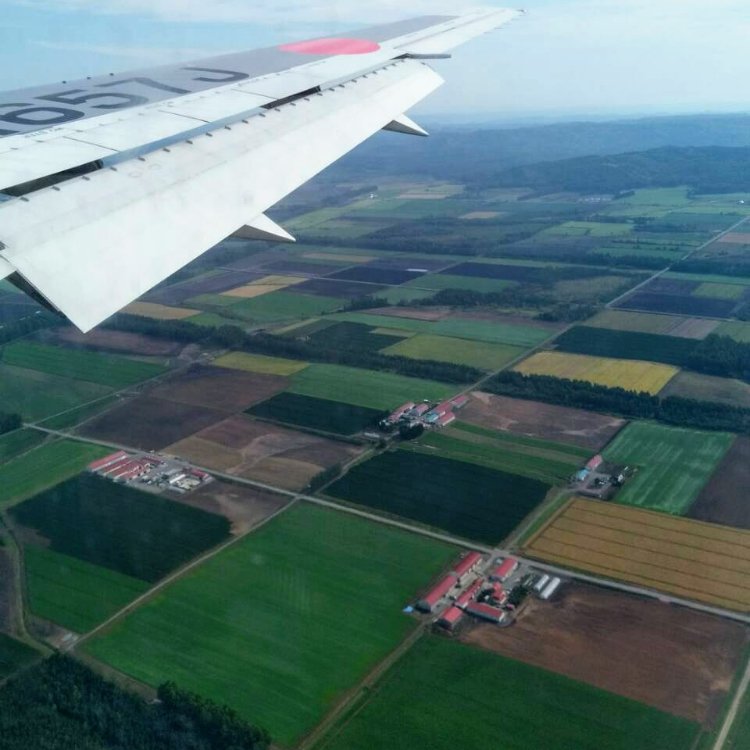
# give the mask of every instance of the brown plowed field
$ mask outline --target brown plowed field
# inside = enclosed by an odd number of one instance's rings
[[[348,462],[363,451],[359,446],[319,437],[237,415],[227,419],[169,447],[167,451],[203,466],[286,489],[297,490],[303,489],[316,474],[334,464]]]
[[[147,396],[141,396],[87,422],[80,432],[85,436],[104,441],[147,450],[159,450],[217,422],[225,418],[227,413],[215,410]]]
[[[480,426],[532,437],[574,444],[596,451],[609,442],[624,425],[625,421],[617,418],[580,410],[545,404],[538,402],[502,397],[478,391],[471,393],[471,400],[460,412],[460,419]]]
[[[240,411],[254,404],[267,399],[285,389],[288,384],[287,378],[280,376],[254,373],[221,367],[195,366],[187,372],[173,378],[152,390],[150,396],[177,402],[232,412]]]
[[[750,501],[748,497],[748,487],[750,487],[750,438],[739,436],[709,481],[691,507],[687,514],[691,518],[750,530]]]
[[[74,345],[78,347],[117,352],[122,352],[141,355],[160,356],[172,356],[178,354],[183,346],[175,342],[153,338],[139,334],[120,331],[113,331],[102,329],[95,329],[86,334],[84,334],[71,327],[55,331],[54,339],[59,342]]]
[[[750,639],[750,631],[743,625],[687,609],[582,584],[569,584],[563,590],[563,596],[553,604],[531,600],[514,625],[508,628],[482,624],[466,632],[462,640],[501,654],[593,685],[710,727],[719,714],[746,645]]]
[[[750,612],[750,532],[622,505],[574,498],[563,506],[525,546],[525,552],[532,557],[610,578],[614,578],[679,597],[745,613]]]
[[[292,500],[288,497],[245,486],[218,481],[214,481],[198,490],[176,498],[179,502],[223,515],[232,522],[232,534],[241,534],[254,527],[285,506]]]

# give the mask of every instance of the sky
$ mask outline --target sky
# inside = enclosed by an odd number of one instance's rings
[[[750,7],[746,0],[529,0],[523,6],[528,15],[507,27],[457,49],[452,60],[436,63],[447,84],[413,111],[420,116],[470,122],[486,119],[552,118],[705,112],[750,111],[750,99],[745,92],[750,75]],[[311,0],[0,0],[0,90],[180,61],[305,38],[344,33],[370,23],[476,7],[476,3],[435,0],[348,0],[327,3]]]

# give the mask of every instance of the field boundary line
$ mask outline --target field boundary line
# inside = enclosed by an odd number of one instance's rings
[[[716,740],[712,746],[711,750],[723,750],[732,728],[735,722],[743,701],[750,685],[750,658],[747,662],[744,674],[736,691],[730,707],[725,718]]]

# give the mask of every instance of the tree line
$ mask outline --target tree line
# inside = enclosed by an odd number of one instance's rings
[[[307,361],[343,365],[456,384],[465,384],[479,380],[484,375],[483,371],[466,365],[425,360],[415,360],[404,357],[354,349],[331,348],[269,333],[249,333],[237,326],[226,325],[215,328],[202,327],[185,321],[166,321],[125,314],[116,314],[104,324],[107,328],[143,334],[188,343],[198,343],[253,353]]]
[[[231,709],[167,683],[158,688],[158,702],[148,703],[108,682],[80,663],[66,656],[56,655],[10,680],[0,691],[0,745],[5,750],[139,750],[266,750],[270,745],[270,738],[267,732],[248,723]]]
[[[723,404],[671,396],[664,398],[645,392],[636,392],[617,387],[610,387],[593,384],[586,381],[571,380],[539,375],[526,375],[516,372],[502,372],[483,385],[483,390],[500,395],[539,401],[556,405],[608,413],[632,419],[651,419],[675,426],[743,433],[750,433],[750,409]]]

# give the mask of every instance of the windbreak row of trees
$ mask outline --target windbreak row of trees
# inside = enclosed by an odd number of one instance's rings
[[[479,369],[464,365],[426,360],[415,360],[404,357],[365,351],[358,349],[326,348],[320,345],[265,333],[247,333],[240,327],[228,325],[215,328],[206,328],[184,321],[160,321],[119,313],[104,324],[110,329],[134,332],[189,343],[199,343],[254,353],[308,361],[344,365],[457,384],[471,383],[480,379],[484,373]]]
[[[158,689],[158,702],[150,704],[108,682],[78,662],[57,654],[9,681],[0,691],[0,746],[5,750],[48,750],[72,747],[78,750],[265,750],[271,745],[267,731],[248,724],[231,709],[181,689],[169,682]]]
[[[671,396],[663,398],[644,392],[633,392],[622,388],[597,385],[584,381],[562,379],[550,376],[526,375],[515,372],[503,372],[484,384],[483,390],[500,395],[613,414],[632,419],[652,419],[676,426],[744,433],[750,433],[750,409]]]

